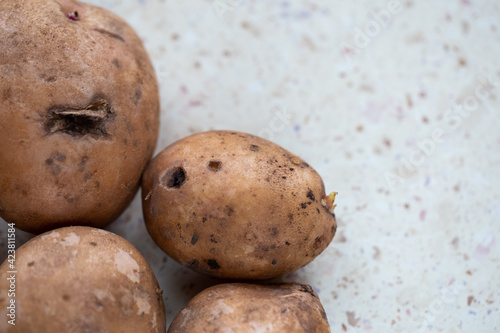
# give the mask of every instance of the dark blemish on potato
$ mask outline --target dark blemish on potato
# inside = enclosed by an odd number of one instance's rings
[[[269,251],[269,247],[267,246],[263,246],[262,249],[262,251],[267,252]]]
[[[113,65],[117,68],[121,68],[121,64],[118,59],[114,59],[112,62]]]
[[[196,244],[199,238],[199,236],[195,233],[194,233],[191,240],[191,244],[194,245]]]
[[[311,295],[315,298],[317,298],[314,290],[311,286],[306,284],[302,284],[298,283],[300,286],[300,287],[299,291],[307,293]]]
[[[286,176],[282,176],[282,179],[286,179],[287,177]]]
[[[87,156],[83,156],[81,161],[78,165],[80,173],[81,171],[82,173],[85,169],[86,163],[88,161],[88,157]]]
[[[96,189],[100,188],[100,184],[99,181],[96,181],[95,183],[95,187]],[[101,202],[100,204],[102,204]]]
[[[291,171],[292,171],[296,170],[293,168],[288,169]]]
[[[288,216],[289,221],[293,221],[294,219],[293,214],[291,213],[289,213]]]
[[[277,227],[273,227],[271,230],[271,234],[274,238],[275,237],[278,235],[278,229]]]
[[[211,252],[215,251],[215,248],[211,248],[209,251],[209,253],[213,253]]]
[[[333,225],[331,228],[331,233],[335,233],[337,228],[336,225]]]
[[[3,101],[6,101],[12,97],[12,91],[11,87],[8,87],[7,89],[3,91],[2,95]]]
[[[50,163],[52,164],[48,164],[48,162],[49,160],[52,161],[51,159],[47,160],[46,163],[46,164],[50,165],[52,174],[55,175],[56,175],[60,174],[61,170],[61,169],[58,165],[54,164],[51,162]]]
[[[317,213],[320,214],[320,212],[319,208],[316,208]]]
[[[108,37],[116,39],[122,42],[125,42],[124,38],[121,36],[115,33],[113,33],[109,31],[102,29],[95,29],[93,30],[104,35]]]
[[[257,145],[252,144],[251,146],[250,144],[250,150],[254,152],[258,152],[260,149],[261,148]]]
[[[195,269],[199,267],[198,261],[195,259],[192,260],[187,263],[187,267],[191,268],[195,268]]]
[[[302,162],[302,166],[307,167],[305,168],[309,168],[310,167],[308,163],[304,162]]]
[[[271,263],[272,265],[276,265],[277,261],[277,259],[273,259]]]
[[[291,243],[287,241],[285,243],[286,246],[290,246]]]
[[[97,246],[97,243],[93,242],[88,243],[92,246]]]
[[[316,237],[314,242],[313,244],[313,248],[316,249],[317,249],[323,245],[324,241],[324,236],[320,236]]]
[[[216,160],[211,160],[208,164],[208,168],[210,171],[217,172],[221,169],[222,165],[222,163],[220,161]]]
[[[54,76],[47,76],[44,74],[43,74],[38,77],[45,81],[46,82],[49,83],[54,82],[58,79]]]
[[[301,208],[304,209],[307,207],[307,203],[301,203]]]
[[[185,170],[181,167],[176,167],[176,168],[169,170],[163,177],[161,183],[168,188],[179,188],[183,185],[186,180],[186,175]]]
[[[202,223],[205,223],[207,221],[207,217],[203,217],[202,219]]]
[[[85,182],[91,179],[92,177],[92,173],[93,172],[89,171],[84,175],[84,180],[83,178],[84,182]]]
[[[327,316],[325,311],[324,309],[320,309],[320,311],[321,315],[324,320],[327,320]]]
[[[26,265],[29,267],[30,267],[34,266],[35,262],[33,261],[31,262],[30,262]]]
[[[50,166],[51,165],[53,164],[53,160],[49,158],[50,159],[45,160],[45,163]]]
[[[270,178],[268,177],[264,179],[267,181],[265,182],[270,182]]]
[[[214,235],[212,233],[210,236],[210,241],[213,243],[218,243],[217,240],[216,240]]]
[[[65,301],[69,301],[70,300],[70,296],[66,294],[65,293],[62,297],[63,300]]]
[[[68,134],[74,137],[80,137],[88,134],[100,137],[104,137],[108,136],[106,126],[115,116],[111,105],[105,99],[97,97],[92,103],[85,107],[81,108],[58,106],[54,106],[48,111],[44,125],[46,132],[49,134],[60,132]]]
[[[135,106],[137,106],[139,101],[141,100],[142,96],[142,90],[137,90],[135,94]]]
[[[226,215],[228,216],[232,216],[234,212],[234,208],[228,205],[225,208]]]
[[[310,200],[315,201],[315,197],[312,191],[313,190],[309,190],[307,194],[307,196]]]
[[[61,162],[64,162],[66,160],[66,156],[58,152],[53,152],[50,157],[53,161],[54,160]]]
[[[217,262],[216,260],[212,259],[208,259],[207,262],[208,266],[209,264],[210,269],[219,269],[220,267],[220,266]]]

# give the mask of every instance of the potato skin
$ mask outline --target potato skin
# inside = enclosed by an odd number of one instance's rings
[[[317,294],[309,285],[296,283],[276,285],[262,285],[242,283],[230,283],[213,286],[203,291],[193,298],[174,319],[167,333],[193,333],[226,332],[251,333],[257,332],[278,333],[284,332],[291,333],[329,333],[330,329],[326,314]]]
[[[16,315],[15,327],[7,324],[6,308],[11,300],[7,297],[9,288],[8,273],[11,269],[7,260],[0,267],[0,314],[3,320],[0,321],[0,332],[156,332],[166,332],[165,310],[161,291],[152,270],[144,258],[134,246],[120,236],[103,230],[87,227],[66,227],[47,232],[32,239],[16,251],[15,267],[17,271],[15,293]]]
[[[84,225],[101,227],[115,220],[130,203],[138,189],[142,172],[154,151],[158,135],[159,119],[159,99],[157,82],[151,62],[137,35],[121,18],[101,8],[70,0],[2,0],[0,4],[0,143],[0,217],[24,231],[39,233],[55,228],[70,225]]]
[[[165,149],[151,161],[144,174],[142,183],[143,211],[147,229],[157,244],[170,256],[182,264],[206,274],[222,278],[241,279],[268,279],[293,271],[309,263],[329,245],[336,231],[336,219],[321,203],[325,190],[321,177],[306,162],[270,141],[249,134],[226,131],[212,131],[193,135],[178,141]]]

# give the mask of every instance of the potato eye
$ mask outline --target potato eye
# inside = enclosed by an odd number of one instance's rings
[[[68,13],[68,18],[70,18],[72,20],[76,21],[80,19],[79,16],[79,15],[78,11],[73,11],[75,12]]]

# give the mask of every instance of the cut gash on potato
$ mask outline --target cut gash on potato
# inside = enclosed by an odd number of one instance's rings
[[[212,131],[193,135],[178,141],[168,147],[152,160],[145,172],[142,183],[143,211],[147,229],[157,244],[170,256],[182,264],[200,272],[217,277],[237,279],[267,279],[291,272],[309,263],[327,247],[336,233],[336,219],[333,213],[335,193],[326,196],[323,181],[317,172],[302,159],[270,141],[249,134],[226,131]]]
[[[101,227],[115,220],[130,203],[138,189],[141,175],[154,150],[158,136],[159,118],[159,100],[157,83],[153,67],[139,37],[121,18],[101,8],[70,0],[2,0],[0,6],[0,217],[22,230],[37,233],[68,225],[83,225]]]

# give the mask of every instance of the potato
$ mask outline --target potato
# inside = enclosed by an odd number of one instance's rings
[[[199,333],[220,332],[235,332],[240,333],[265,332],[270,333],[277,332],[297,333],[301,332],[314,333],[323,333],[330,332],[329,325],[326,314],[315,291],[309,285],[294,283],[275,285],[262,285],[242,283],[228,283],[214,286],[203,291],[193,298],[174,319],[167,333],[186,333],[195,332]]]
[[[159,104],[158,87],[153,67],[137,35],[123,20],[101,8],[70,0],[2,0],[0,4],[0,166],[0,217],[24,231],[36,233],[67,225],[84,225],[100,227],[115,220],[131,201],[138,189],[141,174],[154,151],[158,135],[159,117]]]
[[[217,277],[237,279],[268,279],[293,271],[309,263],[329,245],[336,231],[336,219],[333,213],[335,193],[326,197],[322,179],[306,162],[270,141],[248,134],[226,131],[211,131],[190,136],[174,143],[153,159],[144,174],[142,183],[143,211],[147,229],[157,244],[171,257],[182,264],[204,273]]]
[[[136,248],[123,238],[107,231],[88,227],[66,227],[47,232],[34,238],[17,250],[13,269],[6,260],[0,268],[0,332],[162,332],[166,330],[165,310],[161,290],[149,265]],[[11,317],[10,301],[15,300],[15,317]],[[15,279],[7,280],[13,276],[8,271],[16,271]],[[15,327],[7,323],[15,318]],[[14,288],[14,296],[8,293]]]

